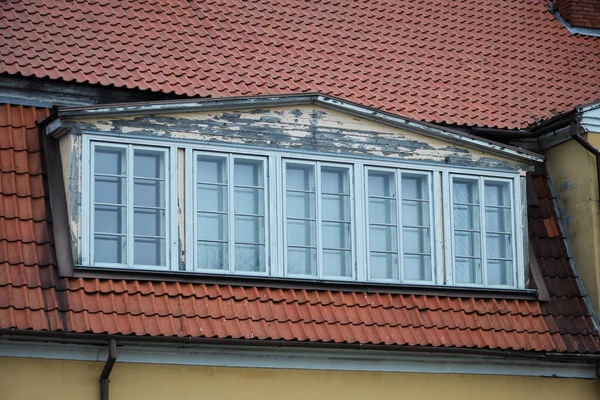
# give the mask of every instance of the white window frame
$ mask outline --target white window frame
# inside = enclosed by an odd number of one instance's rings
[[[310,280],[349,281],[370,283],[460,286],[469,286],[481,288],[524,289],[525,285],[524,266],[524,233],[523,220],[526,211],[522,205],[522,179],[518,172],[486,170],[468,166],[462,167],[446,166],[434,163],[378,158],[362,158],[350,155],[334,155],[308,151],[298,151],[283,149],[265,149],[244,145],[232,145],[197,143],[187,140],[171,139],[161,139],[159,143],[154,139],[126,138],[91,131],[84,132],[82,146],[81,203],[73,203],[73,207],[81,207],[81,221],[85,222],[81,230],[81,262],[83,266],[110,268],[131,268],[149,270],[167,270],[198,273],[264,276]],[[166,150],[167,175],[167,208],[167,267],[113,264],[92,264],[93,222],[86,228],[85,223],[93,214],[90,202],[93,198],[92,159],[93,143],[109,144],[119,146],[136,146]],[[263,167],[265,176],[265,250],[266,272],[255,273],[246,271],[196,270],[196,226],[195,218],[188,218],[196,215],[196,155],[200,153],[247,158],[256,157],[264,161]],[[286,273],[287,257],[285,178],[285,164],[288,162],[349,168],[352,238],[352,277],[345,277],[293,275]],[[396,280],[369,280],[368,173],[368,169],[396,171],[397,180],[402,172],[428,175],[430,212],[432,281],[402,281],[402,275]],[[452,176],[458,176],[510,182],[512,219],[514,286],[493,286],[482,284],[467,285],[454,283],[454,260],[452,202]],[[178,221],[181,216],[177,209],[181,207],[185,216],[184,241],[185,254],[180,254]],[[183,205],[176,206],[181,199],[178,194],[178,174],[184,174]],[[178,157],[182,154],[185,165],[178,165]],[[402,205],[399,197],[397,206]],[[403,256],[399,250],[399,260]]]

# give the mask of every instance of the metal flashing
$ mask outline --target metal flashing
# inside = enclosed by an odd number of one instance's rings
[[[559,22],[561,22],[570,33],[574,35],[580,35],[589,36],[600,37],[600,29],[589,28],[583,27],[578,27],[570,25],[561,15],[559,11],[555,10],[553,14]]]

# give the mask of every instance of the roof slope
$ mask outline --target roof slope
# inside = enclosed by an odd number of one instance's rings
[[[321,92],[423,121],[451,124],[519,128],[568,110],[577,105],[598,99],[600,91],[600,38],[573,36],[547,11],[544,0],[508,0],[500,2],[482,0],[444,1],[379,0],[366,2],[355,0],[294,1],[290,0],[207,0],[71,1],[13,0],[0,2],[0,72],[192,96],[218,96]]]
[[[551,297],[550,302],[382,294],[317,290],[302,290],[126,280],[59,278],[54,260],[50,223],[46,208],[39,142],[35,121],[47,115],[47,111],[20,106],[0,105],[0,328],[123,335],[263,339],[317,342],[477,348],[569,353],[600,353],[600,342],[571,268],[563,239],[559,234],[552,196],[544,176],[536,176],[533,181],[539,197],[539,205],[530,207],[530,232]]]

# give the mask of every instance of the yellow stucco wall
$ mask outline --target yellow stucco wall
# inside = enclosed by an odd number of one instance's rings
[[[598,202],[598,186],[595,157],[574,140],[570,140],[548,150],[548,170],[558,195],[560,205],[564,212],[564,216],[567,223],[569,236],[578,270],[595,309],[599,313],[600,295],[600,220]],[[588,134],[587,138],[595,147],[600,147],[600,134]]]
[[[236,399],[245,400],[266,399],[313,400],[324,399],[365,400],[375,396],[379,399],[503,399],[551,400],[558,399],[597,400],[600,396],[598,380],[470,375],[330,371],[320,371],[207,367],[148,364],[128,364],[116,362],[111,378],[110,395],[111,400],[152,399]],[[0,399],[97,400],[99,396],[98,379],[103,363],[72,361],[12,358],[0,358]]]

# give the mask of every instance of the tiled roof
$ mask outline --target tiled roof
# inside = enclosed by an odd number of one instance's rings
[[[14,0],[0,2],[0,72],[31,77],[57,79],[189,96],[215,96],[274,94],[301,92],[321,92],[423,121],[463,125],[520,128],[569,110],[576,105],[598,100],[600,91],[600,38],[571,35],[548,11],[544,0],[466,1],[356,0],[293,1],[289,0],[207,0],[71,1]]]
[[[515,350],[570,353],[599,353],[600,345],[590,315],[571,268],[564,241],[559,232],[552,195],[543,175],[532,178],[540,204],[529,208],[531,237],[551,299],[548,303],[533,301],[443,297],[430,295],[411,295],[269,288],[208,284],[77,278],[59,278],[54,260],[50,222],[46,207],[38,137],[35,121],[48,115],[48,111],[20,106],[0,105],[0,270],[0,329],[12,328],[25,330],[100,333],[119,335],[263,339],[316,342],[376,344]]]

